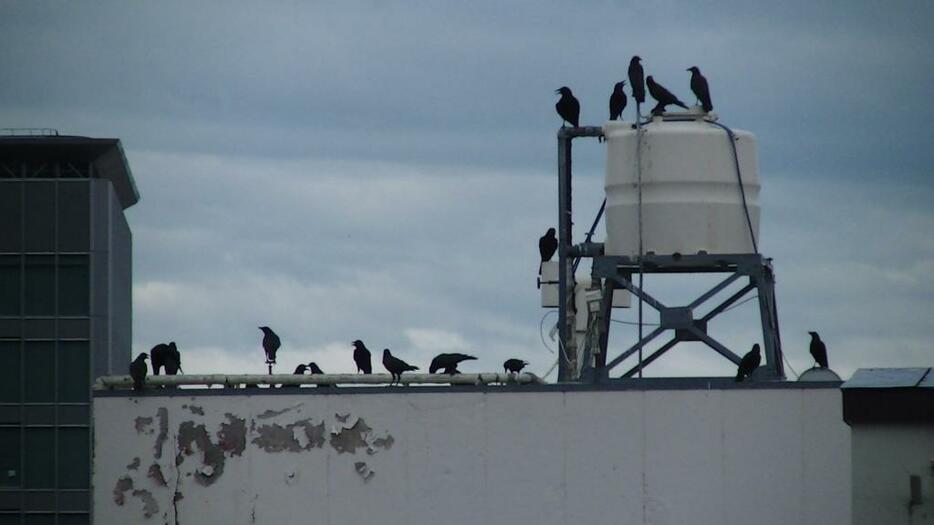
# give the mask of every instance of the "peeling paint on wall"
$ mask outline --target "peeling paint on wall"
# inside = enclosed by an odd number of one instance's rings
[[[168,411],[166,407],[160,407],[157,411],[157,416],[159,420],[159,432],[155,444],[155,456],[157,459],[161,459],[163,452],[163,447],[167,438],[168,430]]]
[[[185,457],[193,455],[195,451],[192,445],[196,445],[201,452],[201,467],[195,473],[195,480],[200,484],[206,486],[215,482],[223,473],[226,458],[223,451],[219,445],[213,443],[204,424],[196,425],[191,421],[185,421],[179,426],[178,435],[178,453],[176,457],[176,465],[181,465]]]
[[[137,433],[141,433],[145,432],[149,434],[153,432],[151,428],[153,421],[153,417],[144,417],[140,416],[135,418],[134,422],[134,426]]]
[[[133,489],[133,482],[131,478],[127,476],[118,479],[113,490],[113,501],[119,506],[123,506],[125,502],[125,493],[128,491]]]
[[[262,425],[255,429],[260,434],[251,442],[269,453],[288,451],[293,453],[322,447],[325,441],[324,436],[325,426],[323,422],[315,426],[309,417],[284,426],[278,424]],[[303,434],[303,445],[296,436],[296,430]]]
[[[220,446],[225,452],[229,452],[233,456],[241,456],[246,446],[246,428],[245,419],[236,417],[234,414],[228,412],[225,415],[229,422],[220,424],[220,429],[217,434],[220,442]]]
[[[141,463],[140,458],[138,457],[134,457],[133,461],[129,464],[127,465],[127,469],[130,470],[137,470]]]
[[[153,480],[154,483],[159,486],[166,486],[167,484],[164,476],[161,469],[160,465],[156,464],[152,464],[149,468],[148,473],[148,477]]]
[[[139,498],[143,503],[144,517],[149,518],[159,512],[159,508],[158,503],[150,491],[144,489],[142,490],[135,490],[132,492],[133,496]]]
[[[204,408],[196,405],[182,405],[183,410],[184,409],[188,409],[193,415],[197,415],[204,416],[205,414],[203,409]]]
[[[297,409],[301,407],[303,403],[299,403],[295,405],[281,410],[267,410],[257,415],[255,419],[267,419],[275,417],[289,412]]]
[[[355,462],[354,465],[356,471],[361,477],[365,483],[369,481],[375,474],[375,472],[369,469],[368,465],[364,462]]]

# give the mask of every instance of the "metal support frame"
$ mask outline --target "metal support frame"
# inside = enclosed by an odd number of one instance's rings
[[[558,382],[573,381],[579,369],[574,327],[576,310],[574,292],[575,281],[574,276],[574,260],[570,253],[572,244],[572,139],[580,137],[604,137],[603,128],[589,126],[587,127],[563,127],[557,132],[558,146],[559,209],[558,224],[559,297],[559,308],[558,331],[559,335]]]
[[[730,275],[685,306],[667,306],[634,284],[632,275],[639,272],[639,259],[625,256],[598,256],[594,258],[593,275],[604,280],[598,323],[598,348],[593,349],[593,370],[587,368],[592,365],[585,359],[582,377],[597,380],[609,377],[609,371],[640,350],[667,330],[675,331],[673,337],[621,376],[631,378],[681,341],[700,341],[733,363],[738,364],[742,358],[707,333],[708,323],[753,290],[757,290],[762,330],[765,361],[759,377],[778,380],[785,378],[774,289],[774,276],[770,260],[759,254],[728,254],[714,255],[702,254],[669,256],[647,255],[641,258],[643,272],[661,274],[684,273],[729,273]],[[624,288],[659,312],[660,325],[612,360],[607,361],[607,346],[613,291],[618,288]],[[749,278],[747,284],[712,308],[708,313],[699,318],[694,317],[693,311],[743,277]],[[585,355],[591,355],[587,348]]]

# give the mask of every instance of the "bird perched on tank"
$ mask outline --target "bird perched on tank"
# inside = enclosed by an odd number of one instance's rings
[[[281,345],[280,337],[267,326],[262,326],[258,328],[264,333],[262,344],[265,354],[267,364],[274,364],[276,361],[276,353]]]
[[[507,360],[503,363],[504,371],[507,373],[512,372],[519,373],[523,368],[529,364],[528,362],[518,359],[512,358]]]
[[[822,368],[828,368],[828,357],[825,343],[820,338],[817,332],[813,331],[809,331],[811,338],[809,350],[818,366]]]
[[[352,343],[354,347],[353,358],[357,367],[357,373],[361,372],[365,374],[371,374],[372,372],[371,354],[364,344],[361,340],[356,340]]]
[[[748,353],[743,356],[737,370],[736,382],[741,382],[753,372],[760,364],[761,360],[760,347],[757,342]]]
[[[561,94],[561,97],[555,106],[558,114],[563,120],[562,127],[565,127],[564,122],[570,123],[574,128],[579,126],[580,105],[578,101],[573,95],[571,91],[568,87],[562,87],[555,91]]]
[[[641,63],[641,58],[638,56],[632,56],[628,69],[628,76],[633,98],[640,104],[645,102],[645,87],[644,72]]]
[[[557,250],[558,245],[558,241],[556,237],[556,232],[555,228],[549,228],[544,235],[539,238],[539,247],[541,259],[541,263],[547,262],[553,257]],[[539,274],[541,274],[541,265],[540,263]]]
[[[654,114],[660,114],[665,111],[667,105],[676,105],[688,110],[688,107],[673,94],[655,81],[651,75],[646,78],[646,82],[650,95],[658,102],[651,112]]]
[[[621,118],[621,115],[627,104],[627,97],[623,89],[625,85],[625,81],[621,81],[616,83],[609,100],[609,120],[617,120]]]
[[[393,356],[388,348],[383,350],[382,362],[387,371],[389,371],[392,375],[393,382],[401,381],[401,374],[406,371],[412,371],[420,369],[416,366],[410,365],[402,360]]]
[[[698,67],[692,66],[693,67],[686,69],[692,73],[690,83],[691,89],[697,98],[704,111],[709,113],[713,109],[707,80],[701,73]]]
[[[457,366],[460,363],[467,360],[476,360],[477,357],[459,353],[443,353],[436,356],[431,362],[428,372],[433,374],[440,370],[445,374],[454,375],[458,373]]]
[[[175,375],[181,370],[181,358],[175,342],[174,341],[167,344],[163,343],[158,344],[150,350],[151,363],[154,375],[159,375],[160,369],[164,367],[166,375]]]
[[[146,353],[140,353],[134,361],[129,365],[129,372],[134,384],[134,390],[142,392],[148,371],[148,367],[146,361],[149,357]]]

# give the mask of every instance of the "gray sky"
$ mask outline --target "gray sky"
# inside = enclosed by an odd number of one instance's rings
[[[602,125],[612,84],[623,79],[630,55],[641,55],[648,73],[688,102],[688,66],[698,65],[707,76],[720,121],[758,135],[762,189],[761,250],[774,259],[783,345],[792,368],[810,367],[806,330],[819,330],[829,346],[831,366],[844,376],[868,366],[930,366],[934,301],[934,194],[932,133],[934,81],[934,8],[929,2],[574,2],[404,2],[147,2],[0,2],[0,127],[54,127],[67,134],[122,138],[143,200],[126,212],[135,235],[134,351],[145,351],[158,342],[175,339],[185,354],[186,371],[263,371],[258,325],[270,324],[284,339],[280,370],[314,359],[327,371],[352,371],[349,341],[361,337],[374,352],[385,348],[423,367],[436,351],[462,350],[482,358],[464,370],[495,370],[507,356],[528,359],[536,372],[545,372],[556,357],[542,345],[536,279],[538,236],[556,220],[554,88],[568,84],[581,101],[583,123]],[[587,227],[602,198],[603,150],[595,142],[575,146],[577,226]],[[679,346],[646,371],[654,375],[730,374],[733,367],[711,351]],[[756,310],[749,302],[712,327],[712,334],[740,350],[757,340]],[[646,281],[651,292],[688,303],[696,286]],[[617,324],[613,342],[619,349],[633,332]]]

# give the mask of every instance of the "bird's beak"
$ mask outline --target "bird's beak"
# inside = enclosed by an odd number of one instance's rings
[[[561,91],[560,89],[556,89],[554,92],[555,94],[559,94]]]

